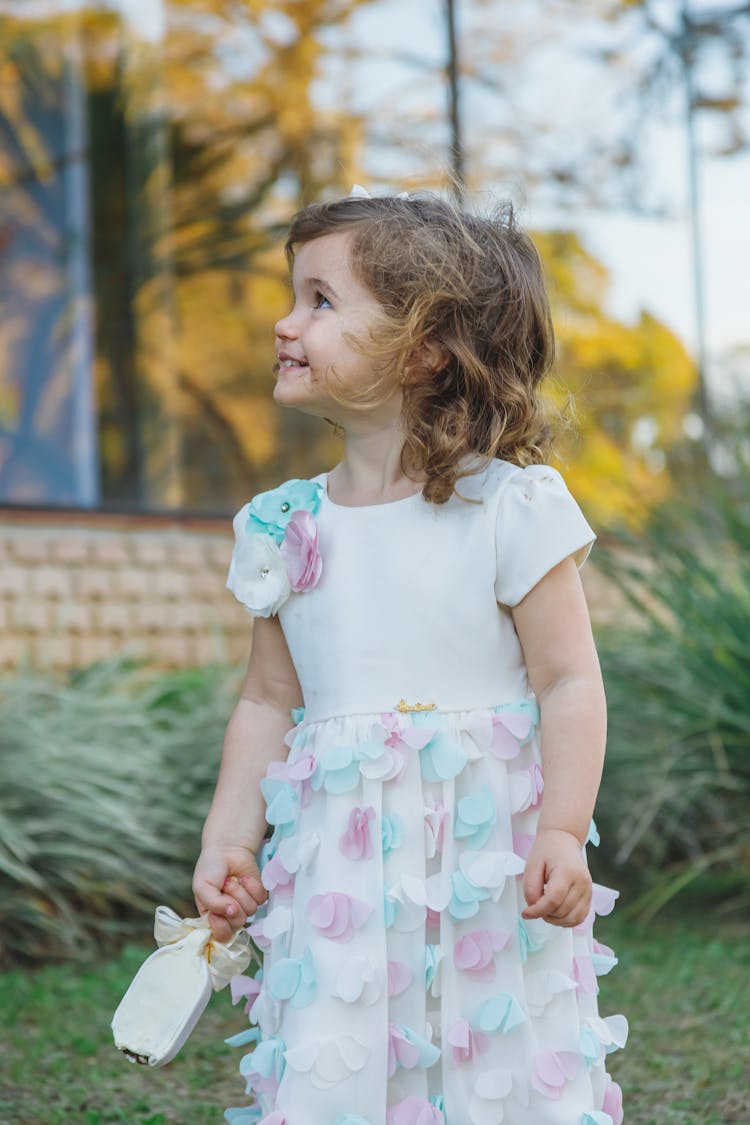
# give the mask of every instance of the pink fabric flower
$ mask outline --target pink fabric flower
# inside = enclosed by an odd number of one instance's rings
[[[262,1118],[258,1125],[286,1125],[286,1119],[282,1111],[276,1110]]]
[[[285,779],[298,787],[300,798],[300,807],[306,807],[309,803],[312,792],[311,779],[317,764],[312,755],[308,754],[297,758],[294,762],[285,764]]]
[[[535,762],[528,770],[531,782],[531,798],[529,804],[529,808],[535,808],[540,804],[544,788],[543,777],[541,767]]]
[[[473,930],[457,940],[454,946],[454,963],[457,968],[471,974],[476,980],[491,981],[495,979],[496,971],[494,955],[504,949],[511,940],[511,934],[501,930]]]
[[[370,822],[375,816],[375,807],[369,806],[364,808],[356,806],[350,814],[346,831],[341,837],[339,843],[340,852],[350,860],[369,859],[373,854],[373,848],[370,829]]]
[[[574,934],[584,934],[592,931],[595,915],[606,916],[612,912],[616,900],[619,896],[619,892],[605,886],[594,883],[592,891],[592,904],[584,921],[574,928]]]
[[[411,1096],[390,1107],[387,1112],[387,1125],[445,1125],[445,1120],[441,1111],[431,1103],[421,1098]]]
[[[441,920],[440,916],[440,912],[428,906],[426,909],[426,927],[428,928],[439,929]]]
[[[412,974],[407,965],[399,961],[387,961],[387,968],[388,990],[388,996],[397,996],[404,992],[411,982],[413,978]]]
[[[264,929],[264,920],[261,920],[246,927],[247,932],[257,946],[262,950],[268,950],[271,946],[271,940],[265,936]]]
[[[393,1076],[399,1064],[407,1070],[418,1066],[420,1051],[418,1045],[412,1042],[404,1035],[403,1031],[399,1025],[391,1023],[388,1029],[388,1073],[389,1077]]]
[[[597,980],[592,961],[590,956],[586,955],[585,956],[573,958],[573,977],[578,984],[582,992],[589,995],[595,995],[598,991]]]
[[[581,1060],[579,1055],[571,1051],[542,1051],[535,1055],[531,1081],[534,1088],[546,1097],[554,1100],[559,1099],[562,1095],[566,1081],[572,1080],[578,1072]]]
[[[246,1003],[243,1010],[248,1016],[252,1006],[260,991],[261,987],[260,981],[243,974],[237,974],[231,978],[230,983],[231,1000],[233,1005],[237,1004],[240,999],[246,998]]]
[[[490,750],[495,757],[502,760],[511,760],[518,755],[521,743],[528,738],[532,725],[532,718],[526,714],[514,714],[510,711],[492,715],[492,739]]]
[[[604,1094],[602,1105],[602,1111],[610,1115],[614,1125],[622,1125],[624,1118],[622,1099],[622,1091],[619,1084],[610,1079]]]
[[[514,853],[523,859],[527,859],[530,854],[536,838],[535,834],[523,833],[513,833],[512,842]]]
[[[451,1046],[454,1061],[457,1065],[466,1062],[471,1062],[481,1053],[487,1050],[489,1045],[489,1038],[482,1033],[474,1031],[466,1019],[460,1019],[448,1030],[447,1041]]]
[[[307,905],[307,914],[311,923],[321,935],[338,942],[347,942],[351,940],[354,930],[361,927],[368,919],[374,910],[371,906],[344,893],[338,892],[329,892],[312,896]]]
[[[261,876],[261,880],[262,884],[266,890],[271,891],[281,888],[292,888],[294,881],[294,874],[287,871],[282,862],[277,852],[264,866]]]
[[[301,509],[294,512],[287,523],[280,549],[285,563],[292,591],[301,592],[314,587],[319,581],[322,571],[322,561],[318,549],[318,531],[316,521],[309,511]]]

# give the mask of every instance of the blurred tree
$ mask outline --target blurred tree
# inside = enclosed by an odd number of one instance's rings
[[[559,349],[550,398],[572,424],[560,434],[555,449],[574,491],[599,527],[626,524],[635,528],[644,522],[651,507],[667,495],[671,484],[664,452],[683,438],[683,420],[689,409],[695,383],[695,368],[680,341],[664,325],[644,311],[635,325],[624,325],[606,314],[602,306],[608,284],[607,269],[584,248],[575,232],[537,232],[535,239],[545,262]]]

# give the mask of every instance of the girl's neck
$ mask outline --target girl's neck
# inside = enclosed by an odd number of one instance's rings
[[[405,438],[400,426],[391,424],[378,429],[370,428],[347,432],[343,460],[329,473],[329,493],[332,499],[340,503],[375,504],[403,498],[420,490],[422,483],[411,479],[404,474],[401,464],[401,454]]]

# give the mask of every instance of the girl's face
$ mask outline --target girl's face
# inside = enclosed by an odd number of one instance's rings
[[[382,308],[374,296],[353,274],[349,264],[351,233],[347,231],[322,236],[300,247],[295,257],[292,275],[294,305],[290,313],[277,322],[275,348],[279,368],[273,397],[277,403],[344,424],[352,415],[345,404],[348,394],[355,403],[357,393],[367,389],[379,378],[379,371],[373,360],[352,346],[352,337],[366,345],[370,330],[382,316]],[[394,379],[393,396],[384,404],[395,417],[400,409],[400,396]],[[331,386],[337,397],[330,395]]]

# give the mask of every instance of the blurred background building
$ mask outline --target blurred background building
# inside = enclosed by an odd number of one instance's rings
[[[336,460],[338,440],[323,425],[273,408],[273,324],[289,303],[281,241],[291,212],[307,201],[346,193],[355,180],[377,191],[433,189],[463,193],[480,208],[510,197],[534,232],[548,271],[560,348],[552,399],[576,418],[559,439],[556,456],[588,514],[600,528],[641,524],[674,487],[686,458],[748,381],[750,351],[740,266],[748,257],[748,8],[744,3],[674,0],[415,0],[108,0],[5,0],[0,8],[0,664],[82,665],[122,650],[176,664],[238,657],[247,647],[247,622],[221,591],[230,547],[226,518],[253,493],[288,477],[313,475]]]

